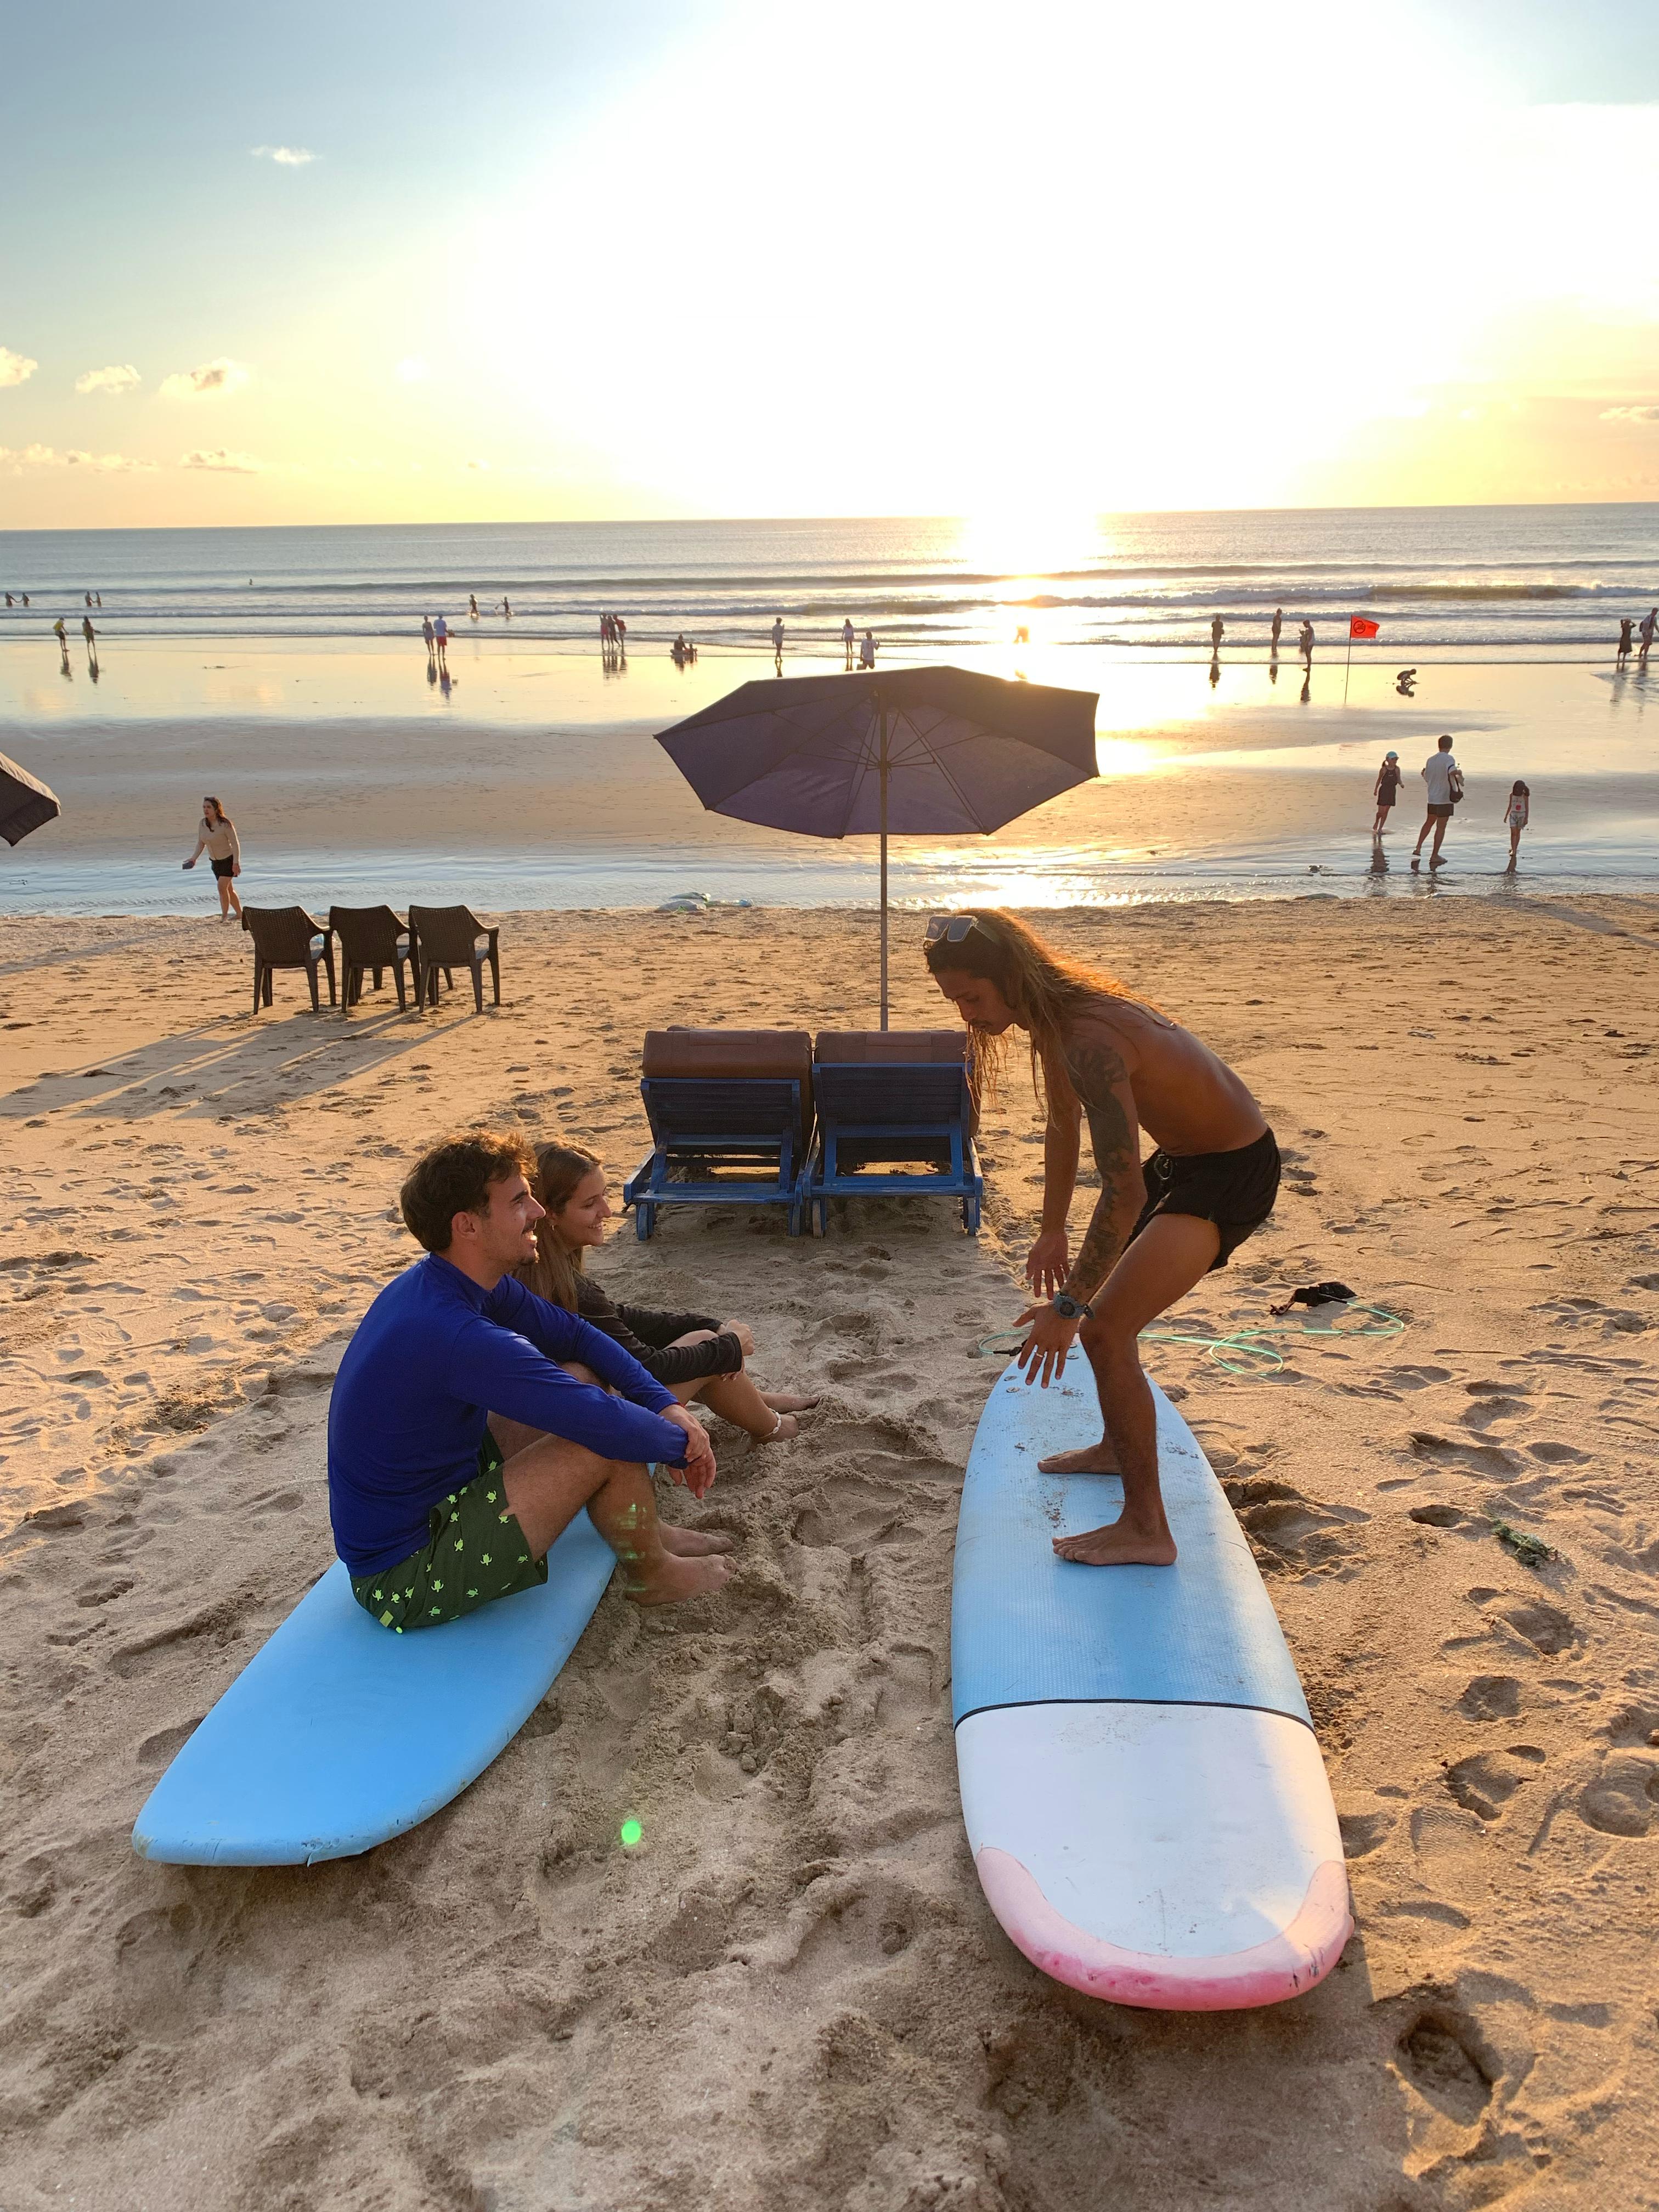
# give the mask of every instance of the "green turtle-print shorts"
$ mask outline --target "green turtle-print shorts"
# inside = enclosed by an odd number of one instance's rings
[[[501,1474],[503,1463],[493,1437],[487,1429],[478,1453],[479,1474],[432,1509],[428,1545],[388,1571],[352,1578],[353,1595],[382,1626],[400,1633],[452,1621],[489,1601],[547,1582],[546,1559],[532,1558],[528,1540],[507,1506]]]

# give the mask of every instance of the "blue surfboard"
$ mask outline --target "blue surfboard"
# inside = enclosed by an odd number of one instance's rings
[[[142,1810],[133,1832],[134,1849],[149,1860],[183,1864],[264,1865],[307,1863],[362,1853],[415,1826],[448,1803],[493,1761],[530,1717],[570,1655],[605,1589],[617,1560],[582,1511],[549,1551],[547,1584],[493,1602],[455,1622],[399,1636],[378,1625],[353,1600],[346,1566],[337,1560],[252,1660],[182,1747]]]
[[[1244,1535],[1188,1425],[1157,1387],[1160,1480],[1180,1557],[1173,1568],[1079,1566],[1055,1557],[1052,1540],[1114,1520],[1121,1505],[1116,1477],[1042,1475],[1039,1459],[1098,1441],[1099,1406],[1087,1361],[1074,1346],[1062,1375],[1047,1391],[1030,1387],[1012,1363],[984,1407],[963,1485],[955,1558],[951,1638],[953,1717],[964,1820],[981,1885],[996,1917],[1024,1954],[1060,1981],[1121,2003],[1176,2009],[1223,2009],[1273,2002],[1311,1988],[1334,1964],[1352,1928],[1340,1835],[1325,1770],[1295,1668]]]

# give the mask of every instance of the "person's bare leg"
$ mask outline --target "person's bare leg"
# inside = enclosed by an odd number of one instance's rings
[[[664,1549],[675,1555],[690,1558],[729,1553],[735,1549],[734,1540],[724,1532],[696,1530],[659,1522],[659,1530]],[[544,1432],[493,1411],[487,1417],[487,1425],[504,1462],[512,1460],[527,1448],[547,1440]],[[600,1387],[597,1374],[580,1362],[564,1363],[567,1371],[578,1380]]]
[[[732,1570],[719,1556],[688,1557],[670,1550],[662,1540],[650,1479],[643,1463],[607,1461],[567,1439],[545,1435],[507,1461],[501,1475],[507,1504],[537,1558],[544,1556],[582,1506],[623,1566],[627,1595],[640,1604],[668,1604],[716,1591],[726,1583]]]
[[[1419,855],[1424,843],[1435,823],[1435,817],[1425,813],[1425,820],[1419,832],[1413,856],[1414,860]]]
[[[793,1395],[777,1401],[760,1392],[744,1370],[735,1372],[702,1377],[672,1388],[681,1402],[702,1401],[723,1419],[743,1429],[760,1443],[789,1442],[799,1434],[799,1424],[793,1417],[795,1411],[809,1409],[817,1400]],[[677,1346],[707,1341],[712,1332],[697,1331],[674,1340]]]
[[[1164,1511],[1158,1480],[1156,1406],[1140,1364],[1138,1341],[1140,1331],[1192,1289],[1208,1270],[1219,1249],[1219,1232],[1214,1224],[1188,1214],[1160,1214],[1126,1252],[1095,1302],[1095,1318],[1085,1323],[1080,1337],[1100,1394],[1105,1436],[1102,1447],[1041,1463],[1049,1471],[1119,1472],[1124,1485],[1124,1507],[1117,1522],[1054,1541],[1057,1555],[1079,1564],[1173,1565],[1176,1548]]]
[[[1436,819],[1431,853],[1431,868],[1442,865],[1441,852],[1449,817],[1442,816]]]

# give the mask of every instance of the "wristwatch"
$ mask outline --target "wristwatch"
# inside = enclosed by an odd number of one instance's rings
[[[1093,1309],[1088,1303],[1076,1300],[1061,1290],[1054,1293],[1050,1302],[1053,1309],[1064,1318],[1073,1321],[1093,1317]]]

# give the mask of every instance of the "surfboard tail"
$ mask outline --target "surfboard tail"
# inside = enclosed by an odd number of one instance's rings
[[[1285,2001],[1311,1990],[1333,1969],[1353,1929],[1348,1887],[1343,1863],[1329,1860],[1316,1868],[1299,1910],[1280,1934],[1242,1951],[1210,1956],[1168,1955],[1127,1949],[1074,1926],[1051,1904],[1035,1878],[1016,1856],[992,1844],[978,1851],[976,1867],[987,1899],[1009,1937],[1031,1962],[1054,1978],[1088,1994],[1134,2008],[1203,2011],[1248,2008]]]

